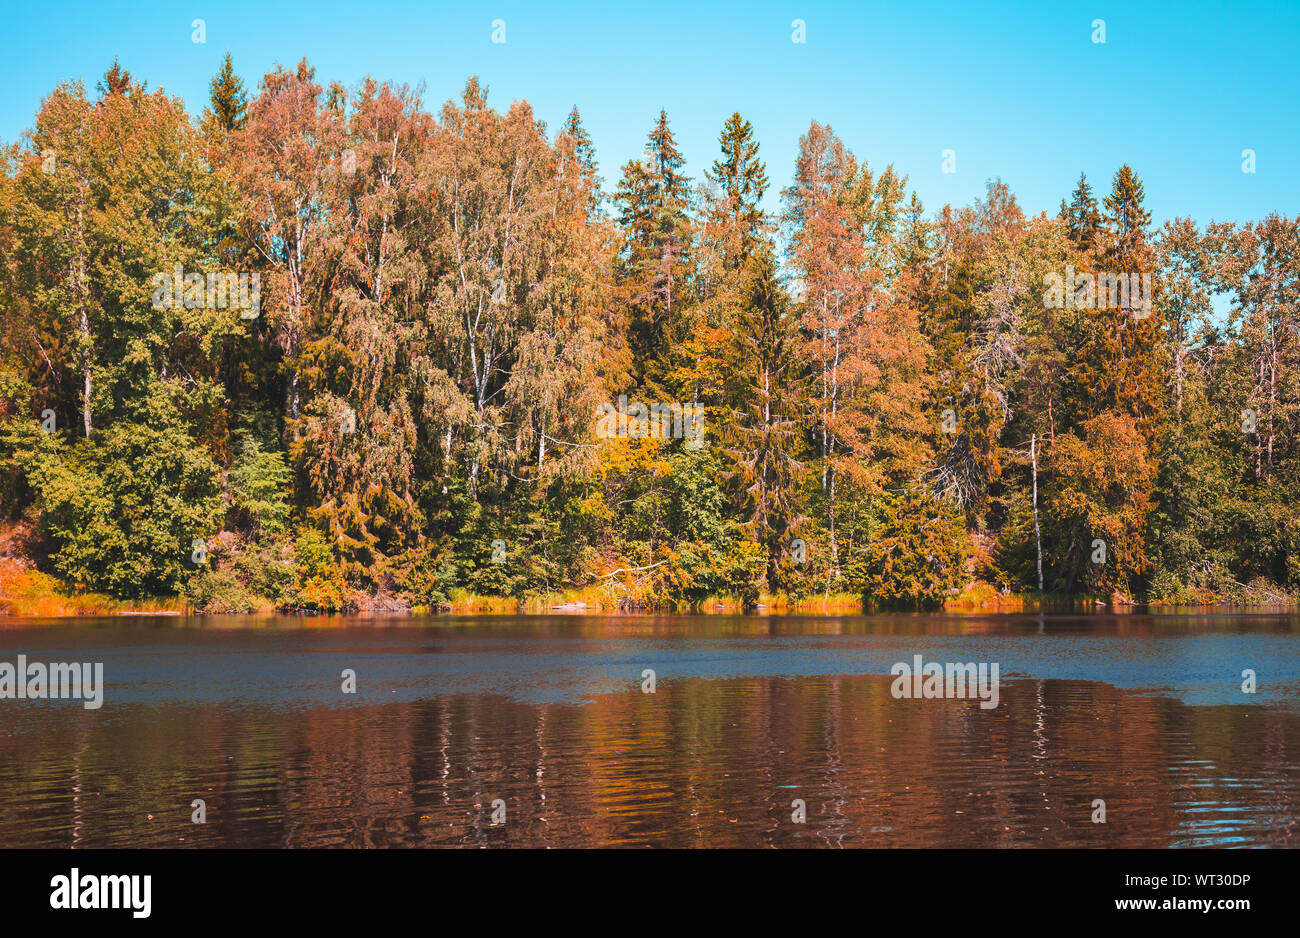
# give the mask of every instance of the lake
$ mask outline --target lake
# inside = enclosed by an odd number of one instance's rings
[[[103,662],[103,706],[91,711],[78,700],[0,700],[0,845],[8,847],[391,847],[395,846],[1034,847],[1296,846],[1300,782],[1300,614],[1197,612],[1157,614],[962,614],[853,616],[425,616],[361,619],[149,617],[33,621],[0,618],[0,662]],[[972,698],[895,698],[890,668],[919,654],[928,662],[998,664],[997,707]],[[196,798],[204,801],[205,823],[193,823]],[[355,674],[355,693],[344,693],[344,671]],[[1255,692],[1242,691],[1247,669],[1255,673]]]

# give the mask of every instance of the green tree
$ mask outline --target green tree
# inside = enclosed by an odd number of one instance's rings
[[[219,530],[221,501],[217,467],[180,426],[170,420],[159,427],[118,422],[94,436],[34,460],[27,473],[39,496],[40,525],[57,546],[52,558],[55,569],[72,582],[114,596],[130,598],[177,594],[195,566],[195,541],[204,542]]]
[[[718,135],[722,155],[705,175],[720,189],[721,200],[710,208],[711,221],[718,225],[723,242],[724,265],[732,270],[741,267],[763,239],[766,217],[759,204],[769,185],[764,163],[758,159],[759,144],[754,140],[752,124],[734,112]]]
[[[746,286],[732,324],[733,336],[730,348],[729,416],[725,431],[744,530],[765,550],[767,588],[776,593],[787,587],[782,571],[782,559],[801,514],[796,492],[803,465],[799,460],[807,404],[798,355],[799,341],[796,316],[792,312],[771,251],[765,249],[748,260]]]
[[[1101,219],[1097,202],[1087,181],[1085,173],[1081,173],[1078,183],[1072,195],[1069,205],[1062,204],[1062,216],[1065,221],[1067,236],[1079,249],[1086,252],[1091,250],[1101,227]]]
[[[1131,167],[1126,162],[1114,175],[1111,193],[1105,197],[1106,220],[1110,233],[1110,254],[1131,261],[1146,242],[1146,231],[1151,221],[1151,215],[1143,205],[1145,195],[1144,186]]]
[[[919,486],[909,486],[887,499],[884,508],[884,521],[874,534],[866,555],[866,599],[887,606],[937,606],[957,593],[966,577],[966,563],[970,553],[969,539],[959,516],[948,501],[936,498]]]
[[[639,382],[658,383],[670,367],[668,360],[672,335],[677,334],[676,322],[690,297],[690,250],[692,234],[689,181],[682,171],[684,162],[663,110],[649,135],[644,158],[626,164],[614,199],[622,236],[618,268],[618,279],[628,317],[628,339]]]
[[[229,473],[229,484],[232,506],[248,525],[254,537],[285,534],[290,511],[288,494],[292,475],[281,452],[265,451],[254,438],[243,439],[238,460]]]
[[[220,70],[210,83],[210,108],[220,128],[228,132],[241,129],[246,123],[247,97],[242,80],[235,74],[230,53],[226,51]]]

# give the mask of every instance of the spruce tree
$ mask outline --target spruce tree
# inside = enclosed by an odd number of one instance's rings
[[[1146,230],[1151,221],[1151,214],[1143,208],[1144,186],[1129,164],[1125,164],[1114,174],[1111,193],[1104,201],[1112,239],[1111,250],[1121,259],[1130,263],[1138,260],[1135,256],[1146,241]]]
[[[1161,298],[1152,296],[1149,309],[1122,291],[1111,288],[1099,276],[1093,309],[1082,320],[1084,331],[1073,363],[1076,419],[1078,423],[1106,414],[1116,414],[1132,420],[1149,445],[1154,443],[1157,434],[1167,368],[1162,345],[1163,317]],[[1107,212],[1104,249],[1099,252],[1100,274],[1108,278],[1122,278],[1127,287],[1153,271],[1154,259],[1144,231],[1151,217],[1143,206],[1143,185],[1126,163],[1114,176],[1112,193],[1103,201]]]
[[[578,171],[588,189],[586,208],[589,215],[597,211],[603,198],[597,173],[598,169],[593,141],[590,135],[582,124],[577,105],[572,108],[561,129],[560,136],[570,138],[568,158],[576,162]]]
[[[111,66],[106,72],[102,81],[98,83],[98,90],[102,96],[106,96],[126,93],[131,88],[131,74],[121,67],[116,56]]]
[[[1101,224],[1101,219],[1097,204],[1085,174],[1081,173],[1079,181],[1073,193],[1068,206],[1062,201],[1062,216],[1066,223],[1066,232],[1071,241],[1082,250],[1086,251],[1092,249]]]
[[[582,166],[584,171],[594,176],[598,169],[593,141],[583,125],[576,104],[571,110],[562,128],[562,134],[572,137],[574,141],[573,149],[575,158]]]
[[[782,560],[792,532],[801,519],[797,480],[804,467],[798,458],[803,436],[802,415],[808,411],[801,372],[799,327],[770,246],[764,245],[746,262],[743,294],[733,322],[728,366],[731,419],[726,422],[727,456],[736,468],[730,474],[737,491],[743,527],[766,555],[766,584],[771,593],[787,589]]]
[[[655,181],[659,210],[666,211],[684,212],[688,199],[689,179],[680,171],[686,162],[678,149],[665,112],[662,108],[656,124],[649,134],[647,148],[649,166]]]
[[[764,165],[757,157],[759,145],[753,138],[753,126],[738,113],[734,113],[726,122],[719,136],[722,158],[715,161],[706,176],[720,188],[724,201],[712,220],[721,224],[729,240],[737,242],[725,246],[724,265],[730,269],[738,269],[752,253],[761,238],[766,217],[759,207],[759,203],[769,184]]]
[[[210,105],[220,127],[227,131],[237,130],[243,127],[246,120],[246,106],[247,100],[242,81],[234,72],[230,53],[227,50],[220,70],[210,83]]]
[[[629,308],[629,343],[638,367],[638,378],[651,384],[662,377],[667,366],[668,342],[674,331],[674,316],[679,312],[690,286],[688,252],[691,236],[689,180],[681,170],[685,162],[676,144],[663,110],[649,136],[643,159],[626,163],[615,199],[623,234],[619,276]]]

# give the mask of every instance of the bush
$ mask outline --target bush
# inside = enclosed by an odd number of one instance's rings
[[[397,593],[414,606],[446,607],[450,605],[452,590],[456,588],[460,572],[454,560],[426,545],[407,552],[394,566],[394,587]]]
[[[237,577],[251,593],[275,602],[282,600],[295,581],[296,569],[295,552],[291,542],[277,541],[269,544],[261,543],[249,546],[235,555],[232,564]]]
[[[321,534],[313,529],[306,529],[300,533],[295,545],[297,568],[293,584],[286,592],[280,608],[286,611],[298,611],[328,613],[350,611],[356,608],[353,592],[347,583],[341,566],[328,542]]]
[[[184,585],[183,595],[198,613],[221,614],[255,612],[258,607],[256,597],[241,583],[233,570],[228,569],[216,571],[203,567],[192,575]]]

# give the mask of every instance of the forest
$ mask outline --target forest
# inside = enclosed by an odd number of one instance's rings
[[[811,120],[792,167],[767,167],[751,124],[737,112],[721,125],[713,160],[688,166],[665,112],[648,116],[645,153],[604,176],[577,108],[551,129],[522,100],[498,110],[475,78],[435,112],[413,88],[368,79],[351,89],[319,79],[305,59],[246,86],[227,55],[201,115],[113,63],[93,90],[67,81],[44,98],[28,135],[0,152],[0,611],[24,611],[24,596],[102,597],[104,602],[171,601],[205,612],[492,608],[493,601],[634,609],[976,605],[1026,597],[1104,603],[1293,603],[1300,584],[1300,219],[1152,223],[1139,173],[1124,164],[1097,190],[1075,166],[1062,168],[1059,212],[1027,215],[998,178],[972,206],[926,209],[894,166],[870,166],[827,126]]]

